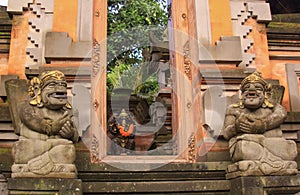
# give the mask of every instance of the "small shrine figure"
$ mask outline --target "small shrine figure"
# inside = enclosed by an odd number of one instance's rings
[[[44,177],[67,178],[77,178],[77,173],[74,163],[75,159],[75,148],[73,143],[77,142],[79,138],[73,115],[72,108],[67,99],[67,84],[64,73],[57,71],[48,71],[40,74],[39,77],[35,77],[31,80],[28,92],[29,100],[21,103],[18,111],[21,123],[20,126],[20,138],[14,145],[12,151],[14,162],[12,169],[12,177]]]
[[[272,86],[264,80],[259,72],[254,72],[242,81],[240,89],[241,93],[240,102],[237,104],[230,105],[227,109],[224,123],[223,134],[226,139],[229,139],[229,146],[231,158],[234,164],[228,166],[226,176],[228,179],[240,176],[265,175],[290,175],[297,174],[297,164],[294,160],[297,155],[296,143],[294,141],[283,138],[282,131],[280,126],[284,121],[287,115],[285,108],[278,103],[274,103],[269,100],[268,94]]]
[[[112,142],[110,144],[110,154],[115,155],[123,155],[130,154],[134,151],[135,147],[135,142],[134,140],[136,128],[135,123],[131,117],[125,110],[126,109],[122,109],[120,114],[117,116],[113,116],[109,119],[108,124],[108,129],[107,133]]]

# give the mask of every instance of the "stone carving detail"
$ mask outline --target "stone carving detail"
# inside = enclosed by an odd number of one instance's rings
[[[184,71],[190,81],[192,79],[191,66],[191,56],[190,51],[189,47],[190,49],[190,45],[189,41],[187,41],[184,46],[183,48],[184,52]]]
[[[96,136],[93,134],[92,138],[91,149],[91,159],[92,163],[96,163],[100,162],[99,155],[99,149],[98,151],[99,146],[99,142]]]
[[[189,144],[188,154],[188,158],[190,163],[195,163],[196,161],[195,146],[195,137],[194,132],[190,137],[188,143],[189,143],[188,146]]]
[[[233,32],[234,36],[241,36],[242,54],[242,61],[239,66],[244,68],[249,66],[254,67],[255,54],[251,52],[254,43],[253,39],[248,36],[252,30],[251,26],[246,24],[246,22],[250,17],[255,18],[259,22],[267,22],[271,21],[271,16],[269,4],[264,1],[249,1],[246,0],[242,1],[230,1],[231,13]]]
[[[244,79],[241,84],[241,95],[239,103],[230,105],[227,109],[224,123],[223,134],[226,139],[229,139],[229,144],[230,154],[234,164],[228,166],[227,173],[227,178],[234,178],[239,176],[260,175],[288,175],[297,174],[297,165],[294,160],[297,155],[296,143],[294,141],[283,138],[280,126],[285,120],[287,113],[284,107],[276,103],[272,103],[268,95],[271,86],[262,78],[260,73],[255,72]]]
[[[101,53],[101,49],[100,45],[101,46],[96,39],[94,39],[93,44],[92,62],[93,67],[92,72],[93,70],[92,74],[93,72],[92,76],[95,77],[96,77],[98,73],[100,70],[100,59]]]
[[[31,15],[28,20],[29,31],[27,37],[28,35],[28,42],[26,50],[27,59],[26,62],[26,66],[30,68],[36,68],[36,66],[40,66],[44,61],[44,44],[47,32],[52,31],[53,17],[53,9],[51,9],[51,6],[53,7],[55,1],[51,0],[50,1],[44,2],[45,4],[37,3],[32,3],[28,4],[28,9],[30,10],[31,14]]]
[[[75,148],[72,142],[77,142],[79,138],[73,115],[72,108],[67,99],[67,85],[65,77],[63,73],[59,71],[48,71],[40,74],[39,77],[34,77],[30,82],[28,93],[30,100],[20,103],[18,114],[21,122],[20,127],[20,139],[13,145],[12,154],[14,159],[14,163],[12,167],[12,177],[49,177],[72,178],[76,178],[76,168],[74,164],[75,158]]]

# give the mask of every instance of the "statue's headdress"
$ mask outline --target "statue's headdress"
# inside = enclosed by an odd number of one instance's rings
[[[242,93],[245,91],[245,86],[250,83],[258,83],[262,85],[264,89],[264,92],[265,100],[262,106],[263,107],[267,107],[271,108],[275,107],[273,105],[268,99],[269,98],[267,93],[270,92],[271,88],[271,84],[266,81],[266,80],[262,78],[262,74],[260,72],[256,71],[255,72],[251,74],[245,78],[243,80],[241,83],[240,89]],[[244,107],[241,97],[240,96],[240,101],[239,105],[234,106],[236,107]]]
[[[41,81],[41,88],[42,88],[47,85],[49,81],[54,81],[52,80],[58,81],[62,81],[66,82],[66,80],[65,76],[62,72],[55,70],[56,71],[52,71],[42,72],[40,76],[39,77]]]
[[[47,71],[43,72],[37,77],[32,78],[30,82],[30,85],[28,91],[29,96],[33,99],[30,102],[30,104],[34,106],[42,107],[44,106],[42,101],[41,94],[42,89],[50,82],[53,81],[61,81],[66,82],[66,80],[65,76],[62,72],[57,70],[52,70],[54,71]],[[71,106],[68,102],[65,106],[68,108],[71,108]]]
[[[251,83],[258,83],[262,85],[266,91],[269,91],[271,87],[271,86],[267,81],[262,78],[262,74],[259,72],[255,71],[255,72],[243,79],[243,81],[241,83],[241,91],[244,91],[244,86],[245,88],[246,84]]]

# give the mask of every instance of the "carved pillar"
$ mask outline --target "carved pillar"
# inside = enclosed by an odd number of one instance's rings
[[[95,162],[99,161],[99,157],[104,157],[106,154],[106,136],[104,136],[106,131],[106,95],[106,49],[107,27],[107,0],[93,0],[93,23],[92,38],[93,42],[92,61],[92,103],[93,107],[91,110],[92,123],[91,125],[93,141],[92,142],[91,151],[92,161]]]

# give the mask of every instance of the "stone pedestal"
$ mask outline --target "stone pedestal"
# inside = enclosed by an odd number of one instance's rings
[[[246,177],[240,177],[233,179],[230,180],[231,187],[230,190],[230,194],[233,195],[251,195],[255,194],[256,195],[279,194],[295,194],[299,192],[300,192],[300,175],[296,175],[298,176],[268,176]]]
[[[5,178],[1,173],[0,175],[0,194],[3,195],[8,195],[7,184],[7,182]]]
[[[8,189],[10,194],[39,194],[72,195],[81,195],[82,193],[82,181],[79,179],[65,179],[43,178],[9,178],[8,181]]]
[[[297,167],[297,163],[294,161],[281,161],[269,163],[258,161],[243,160],[235,163],[228,166],[227,169],[226,179],[231,179],[242,176],[242,177],[249,176],[253,176],[274,175],[278,175],[282,176],[287,175],[296,175],[298,172]],[[277,165],[277,167],[276,168],[273,164]]]
[[[291,140],[287,140],[282,137],[266,137],[265,135],[255,134],[243,134],[243,135],[232,138],[229,143],[230,150],[233,162],[235,163],[228,166],[227,170],[226,179],[232,179],[239,176],[243,177],[250,176],[264,176],[268,175],[273,176],[296,175],[298,172],[297,168],[297,164],[294,160],[297,155],[297,147],[295,142]]]

